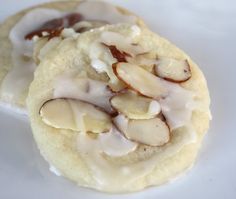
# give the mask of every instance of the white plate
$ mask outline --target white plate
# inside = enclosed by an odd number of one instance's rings
[[[190,172],[173,183],[159,187],[150,188],[142,192],[131,194],[124,194],[121,198],[157,198],[174,199],[178,198],[185,199],[213,198],[218,199],[232,199],[236,198],[236,158],[235,151],[236,133],[235,129],[236,109],[236,91],[235,87],[236,83],[236,27],[235,23],[236,15],[236,6],[235,1],[225,0],[218,0],[212,1],[208,0],[149,0],[141,1],[131,0],[127,1],[121,0],[112,0],[112,2],[125,7],[137,13],[145,19],[150,28],[173,42],[188,53],[200,66],[207,78],[212,100],[212,111],[213,119],[210,130],[205,139],[196,164]],[[13,115],[2,110],[0,112],[0,199],[6,199],[21,198],[28,199],[51,198],[64,199],[93,198],[118,198],[122,195],[114,195],[105,194],[83,188],[76,187],[74,184],[49,172],[48,165],[41,157],[33,141],[29,124],[26,120]],[[47,0],[0,0],[0,20],[20,9]]]

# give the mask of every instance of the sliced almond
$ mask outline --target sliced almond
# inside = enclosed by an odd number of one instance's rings
[[[110,81],[108,84],[108,85],[112,92],[120,92],[125,89],[127,88],[126,84],[125,84],[121,81]]]
[[[102,110],[94,105],[89,103],[84,102],[79,100],[65,99],[54,99],[48,101],[44,103],[40,110],[40,115],[45,123],[55,128],[68,129],[76,131],[82,131],[87,132],[100,133],[109,131],[112,125],[110,116]]]
[[[91,66],[99,73],[106,73],[109,79],[109,86],[113,92],[117,92],[125,88],[127,86],[121,81],[120,81],[114,73],[112,67],[113,64],[116,63],[117,60],[113,57],[110,51],[106,46],[99,42],[94,42],[90,48],[89,56],[91,60]]]
[[[113,118],[113,122],[115,126],[119,129],[120,133],[121,131],[127,139],[132,140],[139,143],[144,144],[151,146],[160,146],[168,142],[170,138],[170,131],[168,125],[163,121],[159,118],[134,120],[129,120],[123,115],[118,115],[117,117]]]
[[[69,28],[67,27],[71,27],[73,26],[80,21],[83,20],[83,16],[81,14],[77,13],[71,13],[67,15],[63,18],[64,22],[63,20],[64,23],[64,27]]]
[[[126,57],[127,62],[133,64],[141,66],[141,67],[149,72],[152,72],[157,60],[156,59],[156,54],[150,52],[146,52],[146,53],[139,54],[134,57]]]
[[[161,79],[157,77],[151,73],[138,66],[133,64],[120,62],[120,63],[115,64],[113,67],[114,72],[117,76],[117,77],[128,85],[128,87],[145,96],[153,98],[158,99],[167,94],[167,90],[162,85]]]
[[[159,58],[157,62],[155,67],[155,71],[158,77],[162,78],[169,81],[179,83],[184,82],[191,78],[191,73],[190,66],[187,60],[179,60],[171,58]]]
[[[28,40],[34,39],[33,38],[34,36],[43,37],[45,32],[46,34],[47,32],[47,36],[49,36],[51,38],[55,36],[59,36],[61,31],[62,31],[63,27],[63,19],[61,18],[56,18],[58,19],[53,19],[47,22],[37,29],[31,32],[26,35],[25,34],[25,39]]]
[[[170,138],[170,134],[169,129],[165,122],[158,118],[152,118],[154,119],[142,120],[130,120],[128,124],[128,127],[125,133],[126,137],[137,142],[152,146],[161,146],[168,142]]]
[[[26,40],[31,40],[35,36],[41,37],[48,36],[49,39],[59,36],[64,28],[67,28],[72,26],[78,22],[82,20],[82,16],[78,13],[71,13],[62,18],[56,18],[48,21],[42,25],[42,26],[24,36]]]
[[[119,112],[125,115],[130,119],[148,119],[156,117],[160,112],[160,104],[156,101],[146,97],[140,96],[134,93],[121,93],[111,98],[110,102],[111,102],[112,107],[118,111]]]
[[[123,81],[120,81],[118,77],[114,74],[113,69],[112,67],[108,67],[107,70],[107,74],[109,78],[109,80],[108,85],[112,92],[119,92],[124,89],[128,87],[127,86]]]

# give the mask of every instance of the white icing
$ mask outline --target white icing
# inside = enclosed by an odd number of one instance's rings
[[[125,138],[117,129],[113,127],[108,133],[103,133],[99,134],[99,141],[101,146],[102,152],[103,152],[108,155],[115,157],[118,156],[122,156],[126,155],[131,152],[135,150],[137,146],[137,143],[131,141]]]
[[[107,88],[107,84],[103,82],[85,78],[76,79],[71,77],[67,75],[63,76],[61,76],[56,79],[54,83],[54,90],[53,97],[56,98],[61,98],[65,97],[69,98],[78,99],[89,102],[93,104],[103,108],[107,111],[111,111],[111,107],[109,101],[109,100],[112,95],[112,94]]]
[[[49,170],[57,176],[61,176],[61,172],[55,167],[52,165],[50,165]]]
[[[122,114],[120,114],[113,119],[114,124],[118,127],[121,132],[126,132],[127,128],[128,128],[128,124],[129,120]]]
[[[3,81],[1,87],[1,93],[4,99],[11,101],[14,99],[19,99],[25,92],[25,96],[27,94],[29,86],[33,79],[33,74],[36,67],[36,66],[31,58],[22,57],[23,55],[13,50],[12,55],[13,68],[11,70],[6,76]]]
[[[99,60],[101,65],[101,62],[104,62],[104,64],[111,65],[117,61],[115,58],[113,58],[108,48],[101,44],[101,41],[97,40],[99,41],[95,41],[91,46],[89,50],[89,56],[92,62],[95,60],[95,64],[97,59],[98,60]],[[96,70],[96,65],[95,68]]]
[[[131,28],[132,32],[133,30],[132,35],[133,39],[134,38],[140,35],[141,34],[141,30],[139,26],[135,25],[134,24]]]
[[[91,66],[99,73],[107,72],[107,66],[108,68],[107,64],[102,61],[98,59],[93,59],[91,63]]]
[[[44,31],[42,33],[43,38],[44,37],[51,35],[47,32],[45,31]]]
[[[34,36],[33,36],[32,40],[34,43],[38,41],[40,38],[40,37],[36,35]]]
[[[168,94],[165,98],[160,100],[162,111],[168,122],[168,124],[171,130],[175,129],[179,127],[187,125],[190,121],[192,114],[192,110],[195,109],[194,94],[190,91],[187,90],[183,88],[179,85],[174,83],[172,83],[165,81],[161,81],[163,82],[163,86],[168,90]]]
[[[160,113],[161,109],[160,103],[155,100],[154,100],[149,104],[148,113],[151,115],[156,115]]]
[[[89,55],[91,62],[91,66],[99,73],[106,72],[110,79],[110,82],[115,83],[113,84],[117,83],[118,79],[117,78],[113,72],[112,65],[114,63],[118,61],[111,55],[111,54],[108,48],[101,44],[101,41],[97,40],[99,41],[95,41],[91,46],[89,51]]]
[[[61,35],[63,38],[67,38],[71,37],[76,38],[79,34],[78,32],[77,34],[73,28],[66,28],[62,30]]]
[[[96,1],[84,1],[80,3],[76,10],[87,20],[98,20],[107,22],[111,24],[122,23],[128,23],[133,24],[135,23],[137,19],[135,16],[129,15],[125,15],[118,11],[116,7],[113,6],[113,5],[106,2]]]

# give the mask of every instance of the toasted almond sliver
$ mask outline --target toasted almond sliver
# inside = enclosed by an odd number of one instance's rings
[[[44,103],[40,110],[40,115],[45,123],[55,128],[67,129],[77,131],[91,132],[96,133],[100,133],[109,131],[112,125],[110,116],[101,109],[97,107],[92,104],[84,102],[79,100],[65,99],[54,99],[48,101]]]
[[[153,72],[153,69],[157,61],[156,58],[156,54],[150,52],[146,52],[146,53],[139,54],[134,57],[126,57],[127,62],[129,63],[138,65],[149,72]]]
[[[161,146],[168,142],[170,138],[170,132],[168,127],[165,122],[158,118],[152,118],[154,119],[142,120],[131,120],[129,121],[127,130],[125,133],[126,137],[137,142],[152,146]]]
[[[167,94],[167,91],[163,85],[160,79],[151,73],[142,68],[138,66],[133,64],[120,62],[113,66],[114,73],[116,74],[119,79],[126,83],[128,87],[137,92],[145,96],[150,97],[156,99],[158,99]]]
[[[151,146],[161,146],[168,142],[170,138],[170,131],[168,126],[165,121],[163,121],[159,118],[158,117],[150,119],[146,119],[130,120],[125,117],[125,116],[121,114],[112,119],[114,124],[125,137],[130,140],[134,141],[138,143],[145,144]]]
[[[165,80],[173,82],[178,83],[184,82],[191,78],[191,73],[190,66],[187,60],[179,60],[171,58],[159,58],[157,62],[155,67],[155,71],[158,77],[165,79]]]
[[[118,111],[119,112],[125,115],[130,119],[148,119],[156,117],[160,112],[160,104],[156,101],[130,92],[128,93],[121,93],[111,98],[110,102],[111,102],[112,107]]]

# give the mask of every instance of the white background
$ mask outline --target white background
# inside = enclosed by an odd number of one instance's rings
[[[6,199],[21,198],[25,199],[54,198],[60,199],[97,198],[141,198],[190,199],[208,198],[221,199],[236,199],[236,193],[236,104],[236,27],[236,1],[224,0],[123,0],[112,0],[110,1],[125,7],[139,14],[146,22],[152,30],[167,38],[185,51],[198,63],[205,74],[207,79],[212,100],[211,106],[213,118],[210,130],[205,139],[196,164],[190,172],[173,183],[157,188],[150,188],[144,191],[137,193],[121,195],[113,195],[105,194],[83,188],[78,188],[74,184],[52,174],[48,170],[48,164],[41,158],[32,138],[30,127],[27,121],[3,110],[0,110],[0,199]],[[27,6],[36,4],[36,2],[44,2],[47,0],[0,0],[0,21],[19,10]]]

